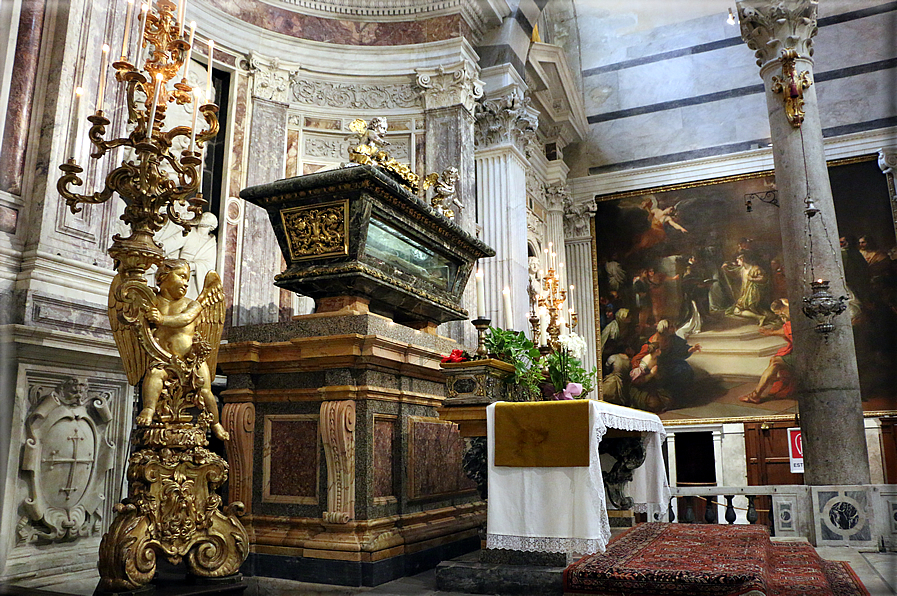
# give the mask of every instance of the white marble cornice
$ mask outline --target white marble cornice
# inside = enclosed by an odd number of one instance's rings
[[[483,98],[483,82],[478,78],[479,68],[471,61],[464,60],[447,67],[440,65],[435,68],[424,68],[416,69],[416,83],[421,90],[426,110],[434,110],[462,104],[469,113],[473,113],[476,100]]]
[[[540,116],[545,120],[561,127],[564,145],[581,140],[587,135],[588,125],[581,92],[569,66],[566,54],[559,46],[536,42],[531,45],[527,63],[533,83],[530,90],[538,100],[540,105]]]
[[[736,3],[739,16],[742,38],[755,53],[758,66],[763,67],[773,61],[778,61],[784,49],[795,49],[799,57],[809,60],[813,54],[812,39],[818,31],[817,24],[818,0],[743,0]]]

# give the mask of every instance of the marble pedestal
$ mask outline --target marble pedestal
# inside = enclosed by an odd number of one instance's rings
[[[445,379],[439,367],[440,356],[459,346],[448,339],[394,323],[383,316],[348,310],[297,317],[292,322],[233,328],[219,355],[220,370],[229,377],[221,419],[234,438],[229,445],[230,500],[243,500],[248,510],[243,520],[252,537],[251,553],[243,573],[321,583],[348,585],[375,585],[425,569],[480,546],[477,529],[485,521],[485,505],[476,494],[476,485],[463,474],[461,460],[464,443],[455,424],[440,420],[436,413],[444,398]]]

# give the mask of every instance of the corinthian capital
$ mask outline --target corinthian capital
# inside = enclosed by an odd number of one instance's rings
[[[561,211],[565,210],[570,200],[569,189],[566,185],[555,185],[545,187],[545,200],[547,208],[552,211],[556,210]]]
[[[571,239],[587,237],[591,234],[590,229],[590,219],[594,214],[596,210],[596,206],[593,200],[589,200],[584,202],[574,204],[570,199],[565,200],[564,217],[564,234],[566,239]]]
[[[887,175],[888,174],[894,175],[897,170],[897,147],[887,147],[879,150],[878,157],[878,164],[883,173]]]
[[[468,61],[464,60],[454,65],[447,67],[439,66],[435,68],[417,69],[417,85],[422,91],[425,109],[432,110],[458,105],[462,105],[472,114],[476,100],[483,96],[483,82],[478,79],[478,68]]]
[[[285,103],[289,101],[288,93],[290,88],[291,78],[295,76],[298,71],[289,69],[276,57],[270,58],[251,51],[243,64],[244,68],[250,72],[252,77],[252,96],[262,99]]]
[[[817,34],[817,0],[743,0],[737,3],[742,37],[750,49],[754,50],[758,66],[762,67],[769,62],[779,59],[785,49],[795,49],[798,57],[808,59],[813,55],[812,38]]]
[[[535,139],[535,132],[538,125],[538,112],[530,106],[530,100],[527,96],[521,98],[516,92],[505,96],[493,99],[487,99],[477,103],[475,114],[476,121],[475,130],[475,141],[477,149],[482,149],[501,144],[513,144],[522,152],[527,153],[529,145]]]

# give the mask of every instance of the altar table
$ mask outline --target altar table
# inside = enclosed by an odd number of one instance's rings
[[[603,552],[611,535],[598,448],[608,429],[641,432],[646,451],[646,462],[634,471],[633,481],[627,486],[627,493],[635,502],[634,510],[643,512],[652,509],[666,510],[671,496],[660,446],[666,435],[661,421],[655,414],[598,401],[588,401],[588,465],[564,467],[524,467],[495,465],[495,403],[486,408],[488,458],[487,547],[539,552],[576,553],[581,554]],[[538,416],[540,401],[514,405]],[[564,403],[582,408],[573,400]]]

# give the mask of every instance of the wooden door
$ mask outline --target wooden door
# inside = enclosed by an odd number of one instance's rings
[[[897,417],[893,416],[889,416],[880,418],[882,432],[881,441],[881,445],[883,457],[884,475],[884,482],[888,484],[893,484],[897,483]]]
[[[787,429],[798,426],[793,420],[783,422],[757,422],[745,423],[745,436],[747,463],[748,486],[771,485],[804,484],[804,477],[802,473],[796,474],[790,471],[789,445]],[[769,513],[759,511],[771,509],[771,498],[766,495],[754,501],[759,513],[758,524],[769,525]]]

